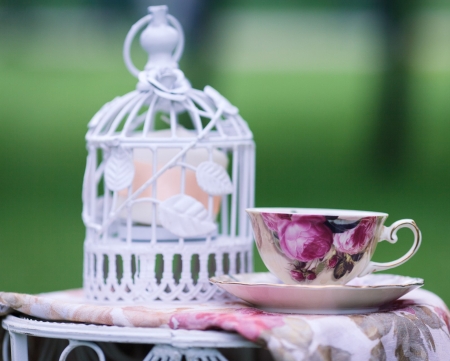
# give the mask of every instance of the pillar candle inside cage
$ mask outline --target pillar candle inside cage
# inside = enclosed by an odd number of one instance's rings
[[[185,194],[196,199],[208,209],[211,196],[201,189],[196,178],[196,169],[201,163],[209,160],[221,166],[226,170],[228,165],[228,159],[226,152],[216,149],[198,147],[187,152],[176,165],[164,171],[153,184],[149,185],[139,196],[136,202],[131,205],[131,219],[138,225],[151,225],[153,220],[153,199],[163,201],[177,194]],[[132,184],[132,190],[139,189],[158,171],[179,153],[182,149],[171,147],[155,149],[142,147],[133,149],[134,178]],[[215,220],[220,208],[221,196],[212,196],[212,212]],[[129,192],[126,188],[119,191],[116,207],[120,207],[128,196]],[[193,133],[180,127],[176,134],[183,137],[195,137]],[[170,130],[163,130],[151,133],[150,137],[158,137],[169,136]],[[120,214],[122,219],[127,219],[128,209],[123,209]],[[156,216],[156,224],[161,224]],[[147,198],[149,201],[140,201]]]

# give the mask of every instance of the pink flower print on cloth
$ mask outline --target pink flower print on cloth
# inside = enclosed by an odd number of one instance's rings
[[[323,257],[330,249],[333,242],[333,235],[331,231],[325,224],[326,218],[322,216],[311,216],[293,215],[289,218],[284,215],[277,217],[268,217],[267,222],[269,229],[276,230],[280,242],[280,246],[285,255],[291,259],[306,262]]]
[[[377,217],[367,217],[360,220],[359,224],[354,228],[349,230],[342,233],[334,233],[334,245],[337,251],[348,254],[353,255],[357,254],[363,251],[374,236],[376,225]]]

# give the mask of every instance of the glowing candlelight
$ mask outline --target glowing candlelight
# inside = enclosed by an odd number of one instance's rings
[[[183,171],[184,173],[184,194],[192,197],[199,201],[207,210],[210,196],[198,186],[195,169],[203,162],[210,160],[226,169],[228,164],[228,159],[226,153],[216,149],[211,150],[211,156],[209,150],[205,148],[198,148],[189,150],[178,165],[165,171],[156,181],[156,196],[153,195],[153,187],[150,186],[143,192],[139,195],[138,200],[144,198],[155,198],[159,201],[163,201],[175,195],[182,193],[183,181]],[[133,191],[139,188],[151,178],[153,174],[153,159],[157,158],[156,170],[160,169],[176,156],[180,152],[180,148],[161,148],[160,146],[155,157],[151,149],[147,148],[135,148],[133,152],[133,162],[135,170],[135,175],[132,184]],[[152,224],[153,207],[152,202],[138,202],[133,204],[132,209],[132,220],[135,222],[148,225]],[[149,137],[160,138],[170,138],[171,134],[170,130],[150,132]],[[214,196],[212,208],[214,219],[218,213],[220,206],[221,196]],[[177,131],[177,137],[195,137],[195,133],[180,127]],[[129,191],[125,189],[118,192],[117,208],[126,200]],[[127,218],[127,211],[126,209],[121,212],[121,218]]]

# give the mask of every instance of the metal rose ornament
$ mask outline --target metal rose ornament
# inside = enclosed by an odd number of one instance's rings
[[[149,13],[131,27],[124,44],[124,59],[128,70],[138,79],[136,89],[105,104],[90,121],[86,137],[88,153],[83,188],[83,220],[87,229],[84,247],[84,291],[88,299],[102,301],[175,301],[208,300],[224,293],[208,281],[211,275],[248,272],[252,271],[252,240],[250,224],[244,210],[254,204],[255,161],[253,135],[236,107],[215,89],[207,85],[203,91],[193,88],[178,65],[184,46],[183,30],[177,20],[169,14],[166,6],[149,7]],[[143,70],[137,69],[130,56],[131,43],[140,32],[140,44],[148,54],[148,60]]]

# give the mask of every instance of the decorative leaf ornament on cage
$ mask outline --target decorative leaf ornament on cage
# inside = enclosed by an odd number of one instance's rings
[[[174,301],[207,300],[223,293],[209,282],[209,276],[231,273],[249,272],[252,268],[252,239],[250,225],[244,210],[254,204],[254,145],[252,133],[236,108],[212,87],[206,86],[203,91],[193,89],[178,66],[184,44],[183,31],[177,20],[168,14],[166,6],[149,7],[149,14],[140,20],[130,29],[124,44],[124,57],[127,68],[138,80],[137,89],[105,104],[91,120],[86,138],[88,153],[83,189],[83,218],[86,228],[84,251],[84,288],[87,299],[103,301],[148,301],[157,300]],[[144,26],[139,42],[149,55],[145,70],[139,71],[130,59],[130,50],[133,39]]]

